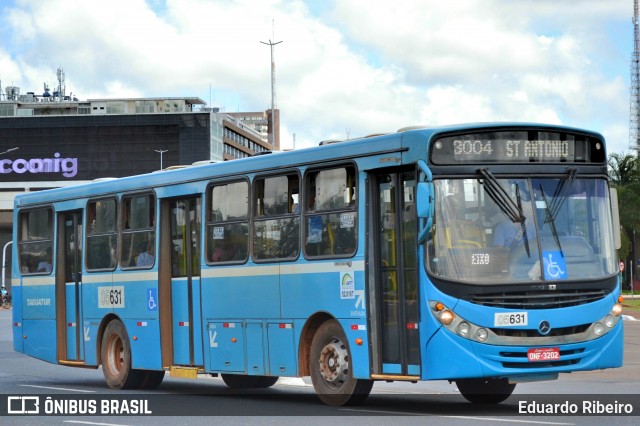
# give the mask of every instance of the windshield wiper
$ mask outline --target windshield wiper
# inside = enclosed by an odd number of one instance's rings
[[[516,182],[516,191],[517,205],[520,213],[521,221],[521,230],[524,244],[526,252],[528,257],[530,257],[530,250],[528,240],[528,236],[526,226],[526,218],[523,214],[519,185]]]
[[[510,220],[515,223],[520,223],[525,247],[528,257],[530,257],[530,252],[525,222],[526,218],[523,213],[520,194],[519,185],[516,184],[516,201],[514,201],[506,190],[500,184],[492,173],[487,169],[479,169],[478,172],[483,178],[483,182],[484,188],[488,195],[506,216]]]
[[[545,210],[546,214],[545,223],[549,223],[551,228],[552,234],[559,249],[562,257],[564,258],[564,256],[559,237],[555,224],[555,217],[549,206],[547,198],[544,192],[543,186],[541,183],[540,186],[541,194],[544,200],[545,204]]]
[[[490,171],[486,169],[481,169],[477,171],[483,178],[483,182],[485,190],[490,197],[506,216],[513,222],[521,222],[522,218],[522,209],[516,204],[508,193],[499,183]]]
[[[562,179],[559,183],[554,192],[552,199],[552,204],[550,207],[551,218],[555,221],[556,216],[562,207],[567,198],[566,193],[571,187],[574,181],[577,174],[577,170],[574,166],[570,168],[567,168],[569,175],[567,179]],[[546,204],[546,197],[545,202]]]

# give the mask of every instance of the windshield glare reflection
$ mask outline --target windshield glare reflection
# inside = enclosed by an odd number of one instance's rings
[[[514,282],[586,280],[603,278],[617,273],[612,230],[608,186],[603,179],[579,179],[572,171],[567,177],[539,179],[496,179],[490,173],[478,179],[444,179],[435,181],[436,195],[436,213],[431,238],[428,244],[428,267],[430,272],[443,278],[481,284],[497,284]]]

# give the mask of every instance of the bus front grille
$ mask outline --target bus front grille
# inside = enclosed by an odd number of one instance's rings
[[[505,368],[530,369],[569,366],[574,365],[579,363],[581,361],[578,359],[570,359],[572,360],[557,361],[529,363],[523,363],[503,362],[502,365]]]
[[[537,329],[519,329],[497,328],[491,328],[491,331],[495,334],[502,337],[517,338],[534,338],[541,337],[539,330]],[[587,331],[592,324],[584,324],[569,327],[552,328],[548,335],[542,336],[543,337],[562,337],[578,335]]]
[[[471,300],[473,303],[485,306],[513,309],[541,309],[558,308],[576,306],[596,301],[605,297],[609,293],[604,290],[583,290],[578,289],[572,290],[533,292],[503,293],[474,295]]]

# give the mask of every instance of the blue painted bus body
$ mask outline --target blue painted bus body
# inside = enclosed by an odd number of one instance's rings
[[[464,128],[448,127],[411,131],[298,151],[75,186],[17,196],[14,209],[16,217],[25,208],[52,206],[54,212],[84,209],[88,200],[114,194],[118,196],[150,188],[159,200],[188,195],[205,197],[207,185],[243,176],[250,178],[282,169],[295,171],[302,176],[308,168],[320,164],[351,162],[357,166],[359,193],[357,213],[358,246],[354,256],[345,259],[307,260],[301,252],[294,261],[256,262],[251,256],[246,263],[215,266],[207,263],[200,252],[200,277],[194,281],[192,301],[195,316],[190,320],[185,309],[188,294],[185,280],[172,283],[172,312],[175,364],[190,364],[189,349],[178,343],[188,338],[181,334],[195,330],[194,363],[207,373],[239,373],[251,375],[301,376],[303,331],[313,315],[324,315],[337,319],[350,343],[354,378],[372,378],[372,320],[367,302],[372,289],[368,287],[367,231],[369,224],[366,190],[371,172],[393,166],[410,165],[426,159],[430,140],[438,134]],[[434,314],[429,303],[437,300],[465,319],[479,326],[492,328],[495,313],[515,311],[477,305],[449,295],[435,287],[426,272],[424,251],[420,247],[418,258],[420,309],[419,329],[421,366],[410,365],[406,373],[424,380],[487,377],[519,377],[615,367],[622,365],[622,321],[618,322],[612,331],[597,339],[567,344],[555,344],[569,363],[556,367],[527,363],[527,351],[536,344],[498,346],[479,343],[461,337],[443,327]],[[157,261],[153,268],[142,271],[117,268],[112,272],[91,272],[83,266],[78,309],[82,322],[76,325],[73,318],[65,318],[65,328],[81,328],[80,348],[74,339],[67,339],[67,353],[79,353],[80,359],[71,356],[66,359],[97,367],[100,363],[101,334],[108,319],[119,318],[126,327],[132,352],[132,368],[158,370],[169,367],[162,361],[159,274]],[[62,328],[56,324],[55,266],[51,274],[24,276],[20,274],[17,247],[14,243],[12,271],[14,350],[53,363],[59,363],[56,343]],[[529,311],[529,327],[547,319],[556,328],[596,322],[608,314],[620,295],[618,289],[600,300],[573,307]],[[122,289],[123,302],[121,307],[105,307],[100,298],[105,290]],[[353,276],[354,297],[341,298],[341,278],[347,273]],[[73,297],[67,293],[67,305],[75,309]],[[492,125],[476,125],[467,128],[478,130]],[[400,374],[391,364],[386,372]],[[203,225],[200,239],[206,241],[205,229]],[[18,230],[14,229],[13,241],[18,241]],[[54,223],[54,236],[61,232]]]

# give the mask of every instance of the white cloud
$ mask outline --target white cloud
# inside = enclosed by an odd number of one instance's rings
[[[218,105],[229,110],[264,110],[270,106],[269,48],[260,41],[283,41],[275,47],[278,104],[282,120],[282,146],[292,146],[295,132],[297,148],[314,144],[323,139],[351,137],[381,131],[392,131],[408,125],[501,120],[538,121],[576,125],[612,133],[618,139],[628,121],[628,53],[609,32],[621,22],[629,26],[630,6],[614,0],[580,0],[569,2],[546,0],[472,0],[453,2],[434,0],[401,0],[392,6],[379,0],[352,0],[321,4],[299,0],[237,1],[179,0],[113,0],[109,2],[88,2],[80,0],[22,0],[4,9],[1,34],[9,47],[0,50],[0,76],[5,86],[9,80],[27,90],[39,92],[43,82],[55,85],[55,69],[60,66],[65,69],[68,89],[82,99],[119,96],[199,96],[208,101],[210,84]]]

